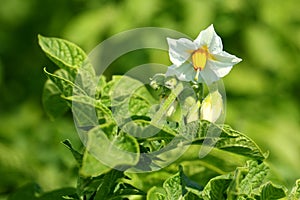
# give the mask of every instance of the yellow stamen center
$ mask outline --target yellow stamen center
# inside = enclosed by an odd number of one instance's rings
[[[192,63],[195,70],[198,70],[199,68],[200,71],[204,69],[205,65],[206,65],[207,57],[208,52],[201,48],[202,49],[195,50],[192,54]]]
[[[213,56],[209,53],[208,48],[207,46],[202,46],[202,47],[192,52],[192,63],[195,70],[200,69],[200,71],[204,69],[205,65],[206,65],[207,59],[213,59]]]
[[[193,67],[196,72],[195,81],[198,81],[198,77],[200,72],[201,71],[205,68],[207,60],[208,59],[214,59],[212,55],[208,52],[208,50],[207,46],[204,46],[192,52],[192,61]]]

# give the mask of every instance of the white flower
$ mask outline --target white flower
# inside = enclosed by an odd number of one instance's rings
[[[185,38],[175,39],[167,38],[168,43],[169,47],[169,55],[171,62],[174,64],[168,68],[166,75],[171,76],[175,75],[180,80],[184,81],[203,82],[209,85],[210,84],[218,80],[223,77],[229,73],[233,66],[241,61],[241,59],[224,51],[221,39],[216,33],[212,24],[206,30],[201,31],[197,38],[193,42]]]
[[[206,120],[212,122],[216,122],[222,113],[223,109],[223,102],[221,94],[217,91],[217,90],[213,92],[208,94],[202,102],[202,104],[200,110],[200,119]]]

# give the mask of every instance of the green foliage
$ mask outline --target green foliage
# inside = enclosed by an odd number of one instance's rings
[[[82,153],[74,149],[69,140],[63,142],[73,155],[78,164],[78,179],[76,188],[61,189],[43,194],[36,185],[26,185],[8,199],[18,199],[22,195],[28,199],[87,199],[91,200],[132,198],[137,196],[149,199],[184,199],[188,200],[197,199],[207,200],[212,199],[254,199],[258,200],[275,199],[285,197],[287,192],[285,187],[273,184],[267,177],[269,169],[264,160],[267,156],[250,138],[226,125],[221,126],[205,121],[198,120],[187,123],[180,121],[178,117],[170,118],[168,123],[162,124],[162,118],[178,95],[183,91],[184,85],[178,81],[171,81],[161,76],[154,77],[152,83],[160,92],[151,91],[136,80],[128,77],[115,77],[110,81],[100,78],[101,84],[92,82],[98,79],[90,68],[85,66],[92,66],[79,59],[74,59],[73,56],[85,54],[75,45],[62,39],[39,37],[40,44],[46,55],[62,68],[53,73],[45,71],[49,79],[45,83],[44,98],[45,107],[52,105],[51,99],[56,96],[55,100],[67,108],[60,107],[65,111],[70,107],[75,110],[75,122],[84,131],[84,139],[86,147]],[[138,185],[143,185],[148,181],[140,176],[131,174],[130,170],[156,169],[164,158],[164,154],[158,155],[147,163],[149,166],[140,165],[147,159],[143,153],[154,152],[165,147],[170,151],[177,149],[177,145],[166,146],[176,137],[181,138],[183,147],[191,145],[185,155],[180,159],[167,168],[156,173],[168,172],[172,175],[172,167],[179,166],[179,171],[162,182],[162,187],[154,185],[146,191],[139,189]],[[203,142],[206,138],[214,144],[212,152],[205,158],[201,159],[199,165],[194,165],[195,159],[190,153],[197,155],[194,147],[208,148]],[[149,126],[160,131],[155,135],[141,139],[137,139],[130,135],[143,135]],[[97,85],[96,95],[90,97],[90,93],[85,91],[87,84],[84,82],[90,82],[89,85]],[[154,105],[160,102],[156,96],[163,95],[165,100],[156,112],[150,112]],[[299,180],[290,194],[291,199],[299,196]],[[188,174],[184,174],[184,169],[192,166],[198,173],[189,173],[195,180],[190,179]],[[184,108],[190,93],[182,92],[181,97]],[[63,114],[60,110],[47,110],[52,117],[57,117],[56,112]],[[86,111],[94,109],[96,116],[85,115]],[[80,77],[80,82],[75,81],[76,72]],[[190,115],[186,112],[180,112],[184,118]],[[127,84],[119,84],[121,79],[125,79]],[[69,46],[67,54],[62,46]],[[212,130],[220,135],[209,135]],[[123,107],[124,100],[129,107]],[[170,82],[175,90],[170,90]],[[51,87],[56,89],[50,91]],[[129,92],[133,90],[133,95]],[[175,121],[178,125],[174,126]],[[92,79],[83,79],[88,77]]]
[[[299,199],[300,197],[300,180],[298,179],[295,184],[289,196],[289,199]]]
[[[56,38],[48,38],[40,35],[38,36],[39,40],[39,44],[42,49],[49,58],[58,66],[62,69],[66,70],[69,74],[74,76],[77,71],[77,70],[83,63],[86,59],[86,55],[83,50],[82,50],[72,43],[65,40],[60,39]]]
[[[272,199],[278,199],[282,198],[286,196],[286,189],[284,187],[280,186],[276,186],[269,182],[267,183],[261,187],[260,197],[259,198],[256,196],[257,199],[265,200]]]
[[[216,125],[212,125],[208,122],[207,121],[203,121],[200,125],[200,130],[197,135],[195,139],[197,144],[198,141],[202,141],[206,138],[208,138],[206,134],[211,128],[215,131],[220,133],[220,136],[216,138],[217,141],[216,140],[215,148],[234,153],[241,155],[247,156],[247,157],[259,160],[263,160],[266,156],[255,143],[249,138],[245,135],[237,131],[233,130],[230,126],[226,125],[225,124],[222,128]]]
[[[47,71],[52,73],[54,68],[52,63],[45,57],[37,47],[37,33],[62,37],[74,42],[89,51],[101,41],[114,34],[137,27],[164,27],[178,30],[194,38],[201,29],[212,23],[222,38],[226,50],[243,58],[243,62],[231,72],[230,77],[224,79],[228,96],[226,122],[252,139],[263,149],[271,152],[268,158],[272,174],[271,179],[278,183],[284,182],[291,189],[296,178],[300,176],[299,166],[300,160],[295,158],[299,157],[299,95],[299,56],[300,41],[298,36],[300,14],[297,0],[282,1],[276,0],[251,1],[235,0],[222,1],[218,0],[207,1],[199,0],[150,1],[140,0],[121,1],[93,0],[86,1],[76,0],[25,0],[11,0],[1,2],[0,13],[0,89],[1,93],[0,110],[0,172],[1,176],[0,191],[0,199],[15,191],[17,187],[33,180],[38,182],[46,191],[65,186],[74,186],[74,162],[71,157],[66,155],[67,149],[58,143],[68,137],[75,146],[80,146],[70,115],[60,117],[69,110],[69,102],[61,98],[61,93],[52,81],[47,80],[52,86],[45,86],[43,97],[48,94],[51,98],[45,97],[49,102],[43,102],[45,110],[52,119],[58,119],[54,122],[48,120],[40,104],[43,83],[47,77],[41,68],[47,65]],[[205,169],[211,169],[202,180],[195,178],[204,162],[197,160],[200,143],[188,151],[191,155],[185,155],[185,168],[190,176],[200,183],[215,175],[214,171],[225,173],[234,169],[236,165],[243,166],[244,159],[239,159],[227,152],[213,150],[205,159]],[[108,81],[113,74],[122,74],[134,66],[144,63],[170,63],[166,52],[149,51],[143,52],[132,52],[115,61],[106,73]],[[176,172],[170,168],[167,172],[149,176],[145,184],[152,185],[160,184],[148,181],[163,179]],[[102,166],[97,166],[98,160],[94,158],[94,164],[87,165],[87,174],[97,174]],[[153,142],[146,145],[154,151],[161,146]],[[97,98],[108,107],[108,95]],[[172,130],[167,127],[162,135],[167,133],[173,135]],[[221,170],[209,163],[215,163],[227,170]],[[84,157],[88,160],[92,160],[94,155]],[[142,119],[140,123],[149,123]],[[132,100],[132,105],[136,101],[143,102],[138,100]],[[189,167],[191,165],[200,167]]]
[[[231,173],[225,175],[217,176],[211,179],[204,188],[201,187],[185,176],[181,167],[178,173],[167,179],[164,183],[162,188],[153,187],[147,194],[147,199],[184,199],[188,200],[195,199],[211,200],[242,199],[254,199],[258,200],[267,199],[279,199],[286,196],[286,189],[281,186],[276,186],[269,182],[263,184],[265,176],[261,176],[261,174],[266,174],[266,167],[264,163],[259,164],[254,161],[249,161],[246,166]]]

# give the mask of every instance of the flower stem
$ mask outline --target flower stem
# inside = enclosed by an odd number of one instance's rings
[[[204,98],[204,87],[203,83],[199,83],[198,86],[199,86],[198,97],[199,101],[200,99],[200,102],[202,102]]]
[[[199,101],[202,102],[204,98],[204,87],[203,83],[191,83],[193,84],[192,86],[196,94]]]
[[[162,125],[161,121],[174,101],[175,101],[178,96],[183,90],[184,89],[183,84],[179,82],[171,92],[167,99],[165,100],[161,106],[152,119],[151,124],[158,127],[162,126]]]

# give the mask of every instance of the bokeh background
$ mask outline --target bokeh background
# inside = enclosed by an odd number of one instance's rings
[[[46,78],[41,69],[46,66],[50,71],[56,68],[44,55],[37,45],[37,34],[64,38],[77,44],[88,52],[105,39],[119,32],[139,27],[153,26],[173,29],[195,38],[201,30],[212,24],[223,40],[225,50],[243,59],[224,80],[227,93],[227,115],[226,122],[238,130],[245,133],[256,141],[262,149],[270,153],[268,161],[279,181],[290,187],[296,179],[300,177],[300,26],[299,0],[176,0],[169,1],[152,0],[0,0],[0,140],[0,200],[24,183],[38,182],[45,191],[74,184],[76,175],[75,162],[68,150],[59,142],[68,138],[79,148],[80,143],[74,128],[71,114],[53,121],[46,116],[41,103],[42,89]],[[115,62],[106,72],[107,76],[124,73],[132,67],[143,63],[156,62],[170,65],[166,52],[153,51],[141,52],[137,51]]]

